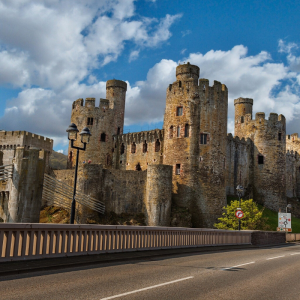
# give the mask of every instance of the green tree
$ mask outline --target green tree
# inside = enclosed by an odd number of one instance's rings
[[[263,217],[263,209],[260,211],[257,205],[252,199],[248,200],[241,200],[241,209],[245,215],[241,219],[241,230],[269,230],[267,223],[267,218]],[[224,212],[221,218],[218,218],[219,222],[213,225],[218,229],[238,230],[238,219],[235,215],[237,208],[239,208],[239,200],[233,200],[228,206],[223,208]]]

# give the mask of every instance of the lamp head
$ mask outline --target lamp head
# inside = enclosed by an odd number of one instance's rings
[[[89,143],[90,138],[91,134],[89,128],[87,127],[85,127],[80,133],[79,135],[81,136],[81,142],[87,144]]]
[[[77,138],[77,132],[79,132],[79,130],[78,130],[76,125],[73,123],[71,123],[66,131],[67,133],[68,131],[68,139],[71,140],[75,141]]]

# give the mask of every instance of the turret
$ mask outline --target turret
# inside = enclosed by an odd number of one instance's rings
[[[189,63],[177,66],[176,71],[176,80],[178,81],[187,79],[191,78],[196,79],[198,80],[200,73],[200,69],[198,66],[194,65],[192,65],[188,62]]]
[[[241,126],[240,124],[244,123],[247,119],[252,120],[253,103],[253,99],[240,97],[240,98],[234,100],[235,112],[235,135],[238,136],[242,137],[243,136],[243,132],[241,130]]]
[[[125,104],[125,100],[127,88],[127,83],[123,81],[117,80],[113,79],[115,80],[108,80],[106,84],[106,97],[109,101],[109,108],[113,109],[114,111],[114,119],[113,124],[110,124],[113,126],[112,130],[112,134],[122,134],[123,132],[124,120]]]

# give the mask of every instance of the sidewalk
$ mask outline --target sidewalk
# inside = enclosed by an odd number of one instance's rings
[[[73,256],[69,257],[53,258],[42,259],[23,261],[4,262],[0,264],[0,277],[11,275],[21,274],[40,271],[44,271],[62,269],[83,266],[100,264],[133,260],[140,260],[165,256],[172,255],[191,254],[195,254],[203,252],[226,251],[258,248],[251,245],[233,246],[212,246],[193,248],[155,250],[112,253],[107,253],[92,255]]]

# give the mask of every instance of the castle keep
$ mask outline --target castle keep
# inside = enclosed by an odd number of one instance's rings
[[[211,227],[222,213],[222,207],[226,205],[226,196],[236,194],[236,185],[241,184],[246,188],[246,195],[274,210],[285,209],[288,197],[300,197],[300,163],[299,159],[300,141],[297,134],[286,137],[286,122],[284,116],[271,113],[267,121],[264,113],[258,113],[252,118],[253,99],[241,98],[235,100],[235,137],[227,133],[228,89],[224,84],[214,80],[212,87],[207,79],[199,79],[200,71],[199,67],[188,63],[176,67],[176,81],[168,86],[166,92],[166,104],[163,129],[123,134],[125,99],[127,86],[125,82],[117,80],[108,80],[106,87],[106,99],[100,99],[100,106],[95,108],[95,98],[79,99],[73,102],[71,121],[77,125],[80,131],[87,126],[93,135],[86,151],[80,153],[81,168],[85,173],[85,192],[106,203],[106,209],[117,213],[126,212],[144,212],[149,225],[170,225],[170,211],[175,207],[188,208],[192,216],[193,227]],[[55,171],[57,178],[71,184],[73,170]],[[76,152],[69,146],[68,167],[72,168],[75,164]],[[93,177],[93,185],[88,183]]]
[[[178,225],[171,219],[172,211],[183,209],[190,211],[192,227],[212,227],[222,213],[222,207],[226,205],[227,195],[235,195],[237,185],[244,185],[246,198],[250,197],[272,210],[285,209],[288,198],[300,199],[300,139],[297,134],[286,135],[286,121],[284,116],[271,113],[267,119],[262,111],[253,116],[253,99],[239,98],[234,101],[235,111],[235,136],[227,133],[228,88],[216,80],[211,85],[207,79],[199,79],[200,73],[199,67],[188,63],[176,67],[176,80],[166,88],[166,104],[163,128],[154,130],[123,134],[126,90],[127,83],[119,80],[108,80],[106,86],[106,99],[100,99],[99,107],[95,107],[95,98],[79,99],[72,104],[71,122],[76,124],[80,132],[85,127],[89,128],[92,135],[86,151],[80,151],[78,178],[78,190],[105,203],[106,211],[134,213],[145,213],[147,225],[160,226]],[[28,133],[0,132],[0,159],[3,154],[3,165],[14,161],[16,169],[25,170],[31,165],[32,174],[26,186],[40,188],[42,182],[33,179],[38,178],[41,168],[45,168],[52,145],[50,140],[39,138],[40,142],[35,143],[36,137]],[[17,220],[21,221],[30,219],[30,206],[35,212],[42,204],[37,201],[26,200],[26,213],[22,218],[20,211],[21,204],[16,200],[21,188],[13,189],[3,185],[0,203],[0,213],[5,221]],[[72,186],[74,179],[74,168],[76,160],[76,151],[69,146],[68,153],[68,170],[53,170],[52,175],[62,182]],[[90,212],[86,211],[76,218],[77,222],[85,223]],[[40,149],[45,149],[39,157],[40,162],[34,160]],[[80,138],[74,144],[81,147]],[[30,144],[38,149],[27,149]],[[34,162],[28,165],[28,160]],[[23,164],[16,165],[21,160]]]

